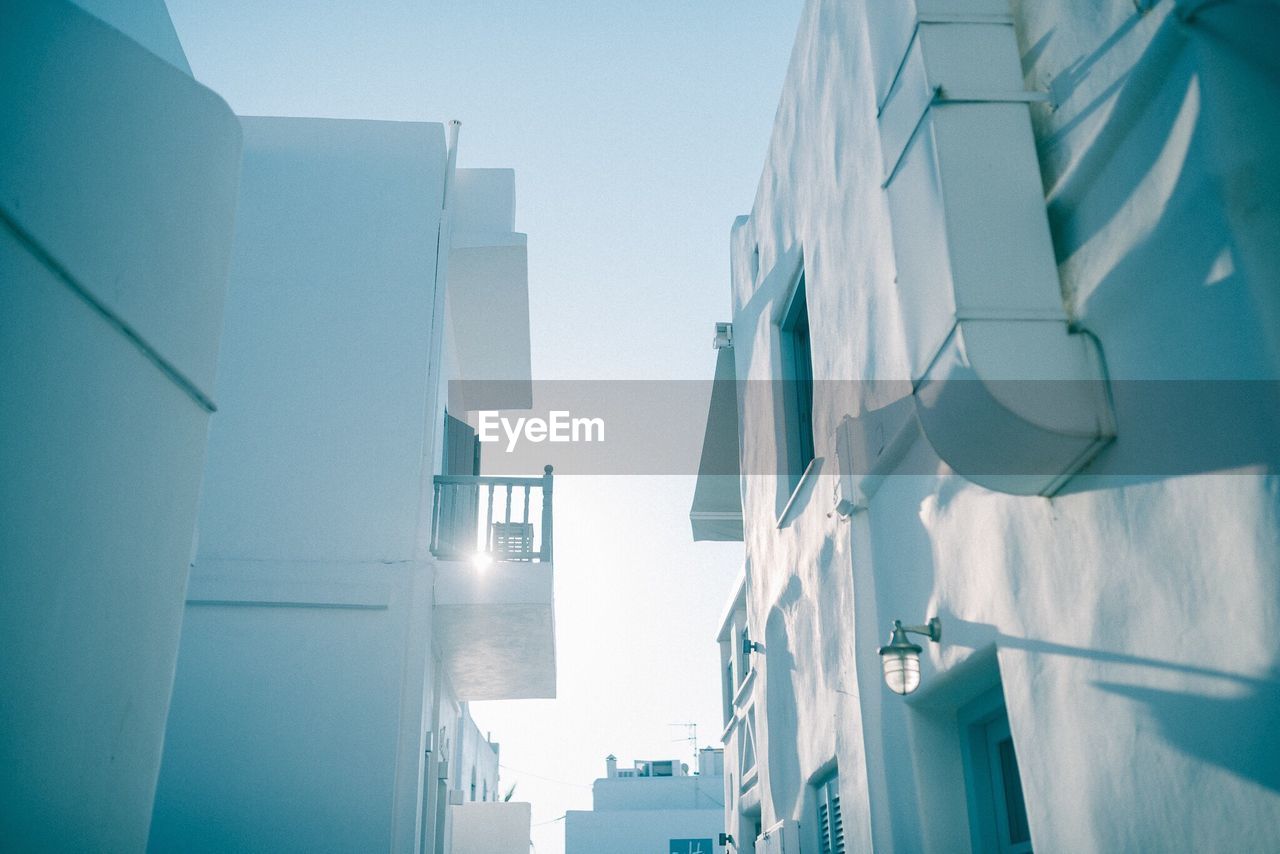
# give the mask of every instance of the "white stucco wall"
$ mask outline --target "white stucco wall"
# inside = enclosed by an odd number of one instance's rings
[[[723,814],[719,808],[699,810],[655,810],[567,811],[565,822],[565,854],[593,854],[598,851],[613,854],[650,854],[671,851],[670,842],[676,839],[709,839],[714,846],[722,829]]]
[[[479,701],[524,698],[553,698],[556,690],[556,665],[554,619],[554,573],[552,563],[498,561],[478,573],[469,561],[442,561],[435,570],[436,634],[439,649],[446,662],[450,678],[462,699]]]
[[[499,790],[499,747],[497,743],[490,743],[467,711],[459,722],[459,736],[455,751],[457,770],[453,777],[453,791],[461,792],[465,802],[498,801],[501,797]]]
[[[154,851],[216,851],[271,848],[341,851],[391,848],[400,751],[402,686],[423,657],[410,646],[417,626],[430,623],[430,577],[414,578],[397,567],[337,563],[321,565],[258,564],[253,567],[204,566],[219,573],[216,581],[193,578],[183,630],[183,639],[150,843]]]
[[[424,733],[434,725],[432,699],[442,688],[432,654],[433,562],[422,546],[420,530],[430,518],[438,415],[428,391],[432,330],[437,235],[445,176],[444,133],[440,125],[305,119],[245,118],[245,158],[218,384],[224,417],[214,425],[200,519],[200,541],[192,578],[151,844],[154,850],[224,850],[229,847],[329,850],[413,849],[431,768],[423,769]]]
[[[530,847],[531,804],[516,802],[481,803],[477,802],[450,807],[452,822],[451,854],[526,854]]]
[[[0,305],[0,644],[0,838],[7,849],[44,851],[141,850],[147,838],[174,668],[205,453],[239,167],[240,135],[234,117],[220,99],[125,36],[72,5],[60,2],[6,3],[0,43]]]
[[[894,474],[848,523],[831,514],[832,479],[812,478],[780,524],[778,513],[791,495],[787,479],[748,474],[744,486],[749,625],[766,649],[752,693],[759,715],[759,784],[737,806],[760,809],[765,827],[782,818],[800,819],[804,846],[815,845],[813,783],[838,767],[849,850],[954,850],[968,838],[955,709],[998,678],[1003,681],[1036,850],[1161,850],[1266,849],[1280,844],[1280,761],[1266,723],[1280,714],[1275,647],[1268,635],[1280,616],[1280,485],[1274,476],[1276,421],[1265,409],[1213,423],[1202,399],[1184,392],[1155,407],[1148,388],[1115,381],[1277,377],[1273,283],[1276,164],[1264,154],[1275,131],[1276,77],[1257,34],[1278,31],[1275,11],[1245,4],[1217,4],[1189,22],[1170,1],[1141,12],[1128,2],[1092,6],[1021,3],[1013,18],[1027,87],[1050,91],[1054,102],[1029,109],[1066,317],[1097,336],[1112,383],[1119,438],[1052,499],[994,493],[952,474],[919,434]],[[806,278],[816,378],[881,382],[816,384],[814,422],[820,470],[834,472],[836,424],[909,394],[921,313],[935,310],[899,285],[876,106],[896,59],[883,40],[913,21],[897,4],[814,1],[805,10],[753,212],[735,224],[732,241],[735,356],[739,380],[780,377],[778,316],[802,263]],[[926,644],[923,689],[907,703],[884,689],[875,652],[893,618],[916,624],[936,613],[944,623],[943,644]],[[778,458],[779,429],[767,383],[742,386],[743,471],[770,471]],[[1150,462],[1161,454],[1181,462],[1174,473]],[[993,12],[960,4],[945,11]]]
[[[721,775],[709,773],[667,777],[606,777],[595,780],[592,787],[592,811],[568,811],[565,822],[566,854],[582,854],[604,851],[626,854],[670,851],[670,840],[709,840],[714,845],[723,826],[724,779]],[[716,764],[717,755],[709,751],[703,755],[708,766]],[[687,847],[676,846],[681,854],[685,854]]]
[[[426,399],[436,247],[445,164],[443,128],[436,124],[246,117],[244,173],[219,381],[225,402],[212,438],[200,529],[202,555],[223,559],[399,561],[414,557],[428,459],[423,437],[434,437],[436,416]]]
[[[592,783],[593,808],[597,810],[652,810],[675,809],[703,809],[721,806],[722,800],[723,778],[719,775],[689,775],[681,777],[619,778],[601,778]]]
[[[117,30],[188,75],[192,73],[184,51],[173,25],[164,0],[73,0],[77,5]]]
[[[439,471],[445,385],[460,370],[443,288],[459,289],[436,246],[451,246],[450,218],[442,212],[448,167],[443,128],[436,124],[246,117],[244,168],[218,385],[225,415],[213,428],[175,695],[150,845],[155,851],[250,849],[444,851],[451,834],[450,792],[468,791],[474,769],[479,791],[497,798],[498,758],[465,711],[471,685],[449,675],[483,667],[488,683],[508,686],[499,696],[517,696],[527,660],[462,636],[503,620],[503,608],[535,605],[541,632],[524,645],[538,654],[541,693],[554,689],[551,567],[543,563],[533,583],[494,571],[478,589],[469,563],[440,564],[429,554],[434,475]],[[511,181],[496,196],[467,181],[450,198],[468,201],[462,225],[490,228],[472,240],[476,251],[514,237],[495,231],[513,220]]]

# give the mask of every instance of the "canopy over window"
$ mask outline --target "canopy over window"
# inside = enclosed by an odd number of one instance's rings
[[[716,368],[693,502],[690,513],[694,541],[743,541],[743,527],[740,482],[738,412],[734,355],[732,348],[717,350]]]

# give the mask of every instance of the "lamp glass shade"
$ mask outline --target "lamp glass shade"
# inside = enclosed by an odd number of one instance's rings
[[[886,647],[881,652],[883,673],[885,681],[890,690],[901,695],[911,694],[918,687],[920,680],[919,648],[897,649]]]

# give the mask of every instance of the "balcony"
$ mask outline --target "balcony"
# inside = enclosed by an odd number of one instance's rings
[[[468,560],[474,563],[497,561],[550,563],[552,559],[552,466],[546,466],[542,477],[436,476],[434,480],[434,494],[430,552],[438,558],[446,560]],[[484,523],[480,524],[482,506]]]
[[[436,560],[435,601],[435,629],[437,641],[458,700],[546,698],[555,697],[555,639],[554,634],[552,469],[548,465],[542,477],[439,476],[435,477],[430,549]]]

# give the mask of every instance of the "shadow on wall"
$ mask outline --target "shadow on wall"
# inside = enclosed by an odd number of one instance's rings
[[[1273,732],[1280,717],[1280,671],[1273,670],[1270,679],[1258,680],[1227,676],[1245,684],[1245,691],[1238,697],[1224,697],[1105,682],[1093,682],[1094,686],[1145,705],[1145,716],[1169,744],[1186,754],[1251,780],[1273,791],[1280,792],[1280,741]]]
[[[793,576],[769,614],[765,625],[766,685],[766,712],[764,720],[767,743],[769,786],[776,816],[785,817],[793,815],[800,788],[800,764],[797,739],[798,717],[794,678],[796,662],[789,646],[789,640],[784,610],[800,601],[802,591],[799,579]]]
[[[1107,692],[1142,704],[1141,713],[1169,745],[1182,752],[1280,793],[1280,741],[1274,737],[1275,724],[1280,717],[1280,669],[1274,668],[1265,679],[1195,665],[1006,635],[993,625],[960,619],[944,610],[939,614],[947,630],[949,644],[976,649],[992,646],[1021,650],[1041,655],[1058,655],[1220,680],[1237,687],[1239,695],[1230,697],[1191,691],[1176,691],[1094,680],[1091,684]]]
[[[1159,213],[1143,237],[1133,242],[1074,308],[1083,324],[1100,338],[1112,377],[1111,391],[1118,427],[1118,438],[1064,488],[1063,495],[1114,486],[1089,475],[1124,475],[1144,482],[1185,474],[1234,470],[1280,471],[1280,394],[1267,353],[1265,318],[1246,279],[1222,202],[1224,191],[1206,110],[1213,92],[1205,88],[1188,28],[1172,13],[1162,23],[1133,69],[1081,110],[1074,123],[1114,98],[1114,106],[1083,157],[1050,190],[1049,217],[1058,260],[1064,263],[1107,229],[1134,230],[1130,210],[1138,203]],[[1093,68],[1098,59],[1126,35],[1141,17],[1135,14],[1092,55],[1073,64],[1054,79],[1055,96],[1065,98]],[[1156,363],[1162,377],[1201,378],[1187,381],[1131,379],[1132,370],[1148,371]],[[1071,123],[1041,145],[1042,155],[1052,160],[1054,147],[1075,127]]]
[[[824,594],[817,597],[816,623],[824,634],[830,632],[831,636],[824,636],[817,646],[820,651],[818,660],[821,684],[838,691],[849,665],[844,662],[844,656],[849,645],[840,641],[838,628],[848,623],[848,615],[852,613],[852,603],[837,593],[848,577],[848,561],[836,561],[836,544],[834,536],[829,533],[824,538],[818,554],[816,565],[820,574],[818,580]]]
[[[1064,264],[1102,232],[1114,229],[1132,234],[1144,232],[1075,308],[1086,325],[1101,338],[1110,367],[1122,371],[1129,364],[1149,364],[1157,357],[1165,376],[1190,377],[1271,378],[1257,368],[1267,364],[1265,330],[1240,265],[1223,201],[1229,201],[1207,114],[1214,91],[1201,72],[1202,59],[1190,42],[1197,30],[1172,13],[1165,18],[1134,66],[1040,147],[1046,159],[1082,118],[1114,101],[1107,118],[1081,159],[1050,189],[1048,211],[1057,259]],[[1065,98],[1092,69],[1096,61],[1128,33],[1141,16],[1135,15],[1093,54],[1059,73],[1053,83],[1056,98]],[[1150,227],[1132,221],[1135,206],[1159,212]]]

